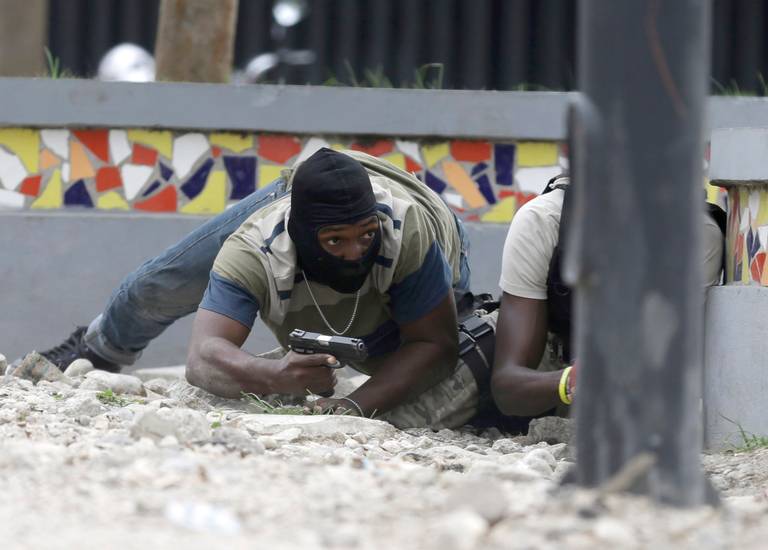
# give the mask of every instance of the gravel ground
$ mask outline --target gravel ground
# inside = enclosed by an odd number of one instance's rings
[[[214,399],[180,381],[94,372],[81,362],[62,377],[47,369],[42,361],[30,361],[22,377],[6,375],[0,382],[0,548],[33,548],[239,548],[409,548],[446,550],[484,548],[763,548],[768,534],[768,450],[703,456],[703,463],[723,499],[723,507],[680,510],[655,506],[643,498],[561,488],[558,482],[571,465],[569,445],[534,441],[564,439],[567,426],[559,419],[541,424],[537,438],[507,437],[495,430],[416,430],[400,431],[383,422],[346,416],[264,414],[251,402]]]

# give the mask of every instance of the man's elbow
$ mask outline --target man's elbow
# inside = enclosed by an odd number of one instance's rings
[[[505,415],[510,416],[522,416],[526,415],[527,411],[520,407],[522,400],[519,395],[519,386],[508,373],[496,370],[491,377],[490,387],[493,400],[500,412]]]
[[[185,376],[188,383],[194,386],[201,387],[202,375],[204,361],[200,354],[199,349],[194,348],[189,351],[187,358],[185,372]]]

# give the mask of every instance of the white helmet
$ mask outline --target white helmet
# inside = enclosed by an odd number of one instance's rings
[[[104,81],[148,82],[155,80],[155,63],[151,54],[140,46],[129,43],[124,43],[113,47],[104,55],[99,64],[97,79]]]

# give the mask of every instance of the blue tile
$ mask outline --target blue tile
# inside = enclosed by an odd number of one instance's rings
[[[490,204],[495,204],[497,201],[490,181],[487,175],[483,174],[475,180],[478,186],[478,189],[488,202]]]
[[[482,162],[477,164],[472,168],[471,173],[472,176],[476,176],[487,168],[487,164]]]
[[[83,206],[92,208],[94,205],[89,193],[83,180],[79,180],[67,189],[64,194],[64,204],[68,206]]]
[[[425,183],[434,191],[439,194],[443,192],[448,185],[440,179],[429,171],[425,171]]]
[[[208,176],[214,164],[213,159],[208,158],[205,162],[180,188],[189,199],[192,199],[201,193],[204,188],[208,178]]]
[[[160,162],[160,166],[161,176],[165,181],[169,181],[173,175],[173,170],[169,167],[164,164],[165,163]]]
[[[239,157],[233,156],[224,156],[223,161],[231,183],[231,190],[230,199],[237,200],[244,198],[254,192],[256,187],[256,157],[250,156]]]
[[[760,244],[759,235],[753,232],[751,227],[747,235],[747,248],[749,261],[751,262],[754,256],[756,255],[760,248]]]
[[[515,145],[511,144],[494,144],[494,158],[496,177],[496,183],[499,185],[511,186],[513,183],[513,175],[515,155]]]
[[[146,197],[156,190],[162,185],[159,181],[154,181],[142,194],[142,196]]]

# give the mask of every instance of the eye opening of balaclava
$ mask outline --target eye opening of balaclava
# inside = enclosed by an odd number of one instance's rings
[[[376,202],[369,176],[361,164],[348,155],[326,148],[321,148],[298,167],[293,177],[291,193],[291,209],[288,225],[288,232],[296,248],[299,266],[309,279],[330,287],[341,293],[353,293],[361,288],[372,268],[381,246],[381,232],[380,227],[366,253],[358,260],[345,260],[329,253],[319,243],[318,232],[323,226],[352,224],[377,214]]]

